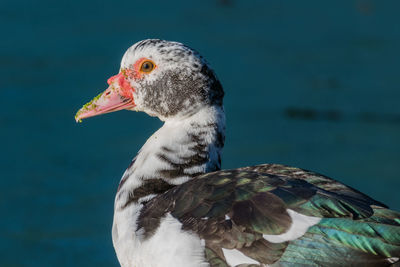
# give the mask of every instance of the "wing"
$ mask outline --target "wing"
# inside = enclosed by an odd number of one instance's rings
[[[160,224],[160,219],[169,213],[181,222],[183,230],[194,232],[205,241],[205,255],[211,266],[292,266],[383,266],[398,262],[400,255],[400,214],[387,209],[384,205],[353,189],[324,176],[296,168],[279,165],[268,164],[238,169],[209,173],[174,188],[148,202],[143,209],[138,220],[138,228],[143,230],[145,236],[151,236]]]

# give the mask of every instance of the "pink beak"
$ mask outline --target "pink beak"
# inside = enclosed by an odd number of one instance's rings
[[[81,122],[82,119],[116,111],[124,109],[131,109],[135,107],[133,95],[134,90],[121,72],[119,74],[112,77],[107,80],[109,87],[102,93],[83,106],[76,114],[75,117],[76,122]]]

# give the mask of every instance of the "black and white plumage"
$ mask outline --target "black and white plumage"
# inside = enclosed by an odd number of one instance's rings
[[[114,245],[120,264],[124,266],[146,267],[151,266],[300,266],[386,266],[398,264],[400,255],[400,214],[389,209],[384,205],[353,189],[322,175],[296,168],[281,165],[269,164],[224,171],[219,171],[221,167],[221,154],[225,137],[225,118],[223,106],[223,88],[208,63],[196,52],[183,44],[155,39],[140,41],[129,48],[122,59],[120,73],[109,80],[110,88],[82,108],[77,114],[76,120],[122,109],[143,111],[164,121],[164,125],[148,139],[122,177],[115,200],[114,222],[112,232]]]

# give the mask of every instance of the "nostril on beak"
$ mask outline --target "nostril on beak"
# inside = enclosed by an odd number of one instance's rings
[[[107,91],[105,95],[108,96],[110,94],[110,90],[108,93]]]

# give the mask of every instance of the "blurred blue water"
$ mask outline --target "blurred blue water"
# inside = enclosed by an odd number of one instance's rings
[[[106,79],[118,71],[120,58],[129,46],[139,40],[152,37],[181,41],[201,52],[215,69],[226,90],[225,106],[227,114],[227,139],[223,163],[224,169],[267,162],[282,163],[320,172],[353,186],[400,211],[399,179],[400,151],[399,69],[400,25],[398,21],[399,1],[346,0],[327,3],[323,1],[276,1],[210,0],[198,2],[182,1],[121,1],[114,3],[107,1],[4,1],[0,1],[0,63],[1,93],[0,136],[2,143],[0,166],[0,266],[118,266],[111,242],[111,230],[114,195],[121,175],[146,138],[162,124],[146,115],[123,111],[91,119],[77,126],[72,118],[79,107],[106,88]]]

